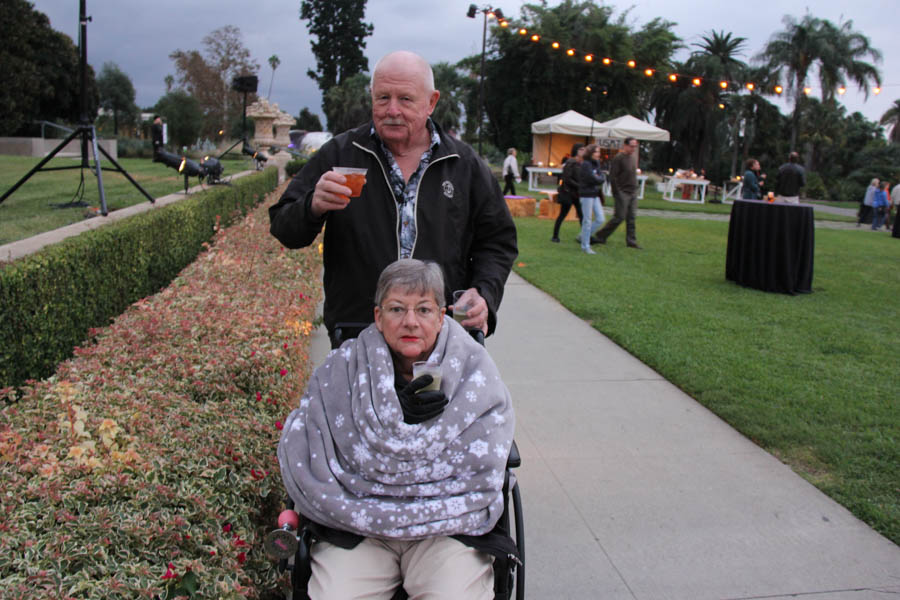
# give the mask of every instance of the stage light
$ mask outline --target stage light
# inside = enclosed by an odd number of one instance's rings
[[[215,183],[219,181],[224,171],[224,167],[218,159],[214,157],[206,156],[200,163],[200,167],[205,171],[208,183]]]
[[[182,162],[182,157],[161,149],[157,155],[157,161],[170,168],[177,170],[179,170]]]
[[[196,162],[184,156],[180,165],[178,171],[188,177],[197,176],[201,178],[206,175],[205,170]]]
[[[255,161],[257,170],[261,170],[263,166],[268,160],[268,156],[263,152],[256,149],[245,140],[242,146],[242,153],[251,157]]]
[[[477,13],[478,7],[474,4],[470,4],[469,9],[468,7],[467,17],[470,18],[474,19]]]

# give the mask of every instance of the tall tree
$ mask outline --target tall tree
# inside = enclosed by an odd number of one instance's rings
[[[269,57],[268,62],[272,70],[270,81],[269,89],[267,95],[267,99],[270,99],[271,95],[272,85],[273,84],[275,71],[281,62],[277,55],[273,55]]]
[[[371,118],[371,96],[368,91],[369,79],[366,75],[360,73],[344,80],[341,84],[334,86],[326,92],[323,99],[324,109],[329,126],[329,130],[336,135],[345,131],[363,124]]]
[[[154,111],[164,117],[167,123],[169,141],[178,149],[184,146],[190,146],[195,143],[201,134],[203,121],[203,111],[199,101],[182,89],[177,89],[161,97],[155,106]]]
[[[323,95],[323,110],[329,120],[329,130],[336,131],[336,127],[331,123],[326,106],[325,96],[331,88],[358,74],[368,71],[368,61],[363,52],[366,46],[365,38],[373,33],[373,24],[364,23],[366,0],[302,0],[300,6],[300,19],[308,21],[307,28],[313,38],[311,42],[312,50],[317,62],[317,69],[308,71],[308,76],[316,81]]]
[[[322,125],[318,116],[310,111],[307,107],[303,107],[300,112],[296,122],[296,127],[301,130],[310,131],[322,131]]]
[[[71,38],[52,29],[46,15],[34,9],[32,3],[25,0],[3,0],[0,10],[0,64],[3,82],[0,86],[0,135],[23,133],[33,120],[43,120],[76,123],[80,119],[79,51]],[[97,107],[97,92],[93,68],[87,66],[87,84],[88,118],[93,120]]]
[[[847,78],[855,82],[859,88],[868,93],[868,83],[881,81],[876,68],[862,59],[869,55],[876,61],[880,60],[880,52],[872,47],[866,37],[852,29],[852,20],[836,26],[828,21],[806,14],[800,21],[787,14],[783,19],[785,30],[775,33],[757,58],[767,64],[769,68],[780,76],[784,73],[787,91],[794,97],[794,107],[792,115],[791,150],[796,148],[800,125],[802,106],[807,95],[805,89],[816,68],[823,88],[823,99],[830,99],[834,97],[835,88]]]
[[[879,123],[890,128],[889,135],[890,141],[895,144],[900,144],[900,100],[895,100],[894,104],[881,116]]]
[[[234,77],[258,74],[259,67],[243,44],[240,30],[236,27],[228,25],[213,31],[203,38],[204,53],[194,50],[185,51],[177,50],[168,55],[175,63],[179,85],[199,101],[204,117],[201,134],[212,138],[219,129],[232,130],[232,124],[241,119],[243,95],[230,89]]]
[[[115,63],[107,62],[103,66],[97,79],[97,84],[100,100],[100,104],[104,109],[113,111],[114,135],[118,135],[118,130],[120,115],[132,123],[138,112],[135,102],[135,91],[131,79]]]
[[[458,131],[461,124],[463,99],[462,94],[465,90],[464,79],[453,65],[446,62],[442,62],[432,65],[435,84],[435,88],[440,91],[440,97],[431,118],[442,128],[446,131]]]

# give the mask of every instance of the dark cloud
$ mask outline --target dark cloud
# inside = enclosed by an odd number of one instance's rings
[[[275,74],[271,100],[295,116],[303,106],[321,115],[321,97],[315,83],[305,75],[308,69],[315,67],[305,23],[299,20],[299,0],[243,2],[157,0],[151,4],[118,0],[88,0],[87,9],[93,20],[88,27],[88,60],[98,72],[104,62],[113,61],[134,80],[139,106],[152,106],[164,92],[164,77],[175,72],[168,54],[175,50],[202,49],[202,37],[225,24],[239,27],[246,45],[260,66],[260,93],[267,93],[271,74],[267,59],[275,53],[282,62]],[[480,14],[475,20],[465,17],[469,0],[446,0],[424,3],[420,0],[368,0],[367,21],[374,24],[374,35],[367,39],[366,54],[372,67],[378,58],[391,50],[405,49],[417,51],[430,62],[454,62],[481,51],[482,21]],[[748,40],[745,61],[753,57],[775,31],[781,30],[783,14],[800,17],[807,12],[808,0],[761,0],[741,3],[712,0],[644,0],[639,3],[605,2],[616,7],[617,16],[628,10],[626,20],[637,27],[658,16],[675,23],[673,28],[689,47],[711,30],[731,32]],[[900,95],[900,80],[892,79],[900,66],[900,39],[891,28],[885,3],[865,0],[853,4],[853,28],[867,35],[884,56],[881,66],[886,91],[865,101],[852,87],[843,100],[849,111],[861,111],[868,119],[877,120]],[[35,0],[35,7],[49,16],[53,27],[78,40],[78,3],[71,0]],[[812,6],[815,15],[837,22],[844,20],[847,3],[842,0],[821,0]],[[518,16],[522,0],[499,0],[495,3],[510,17]]]

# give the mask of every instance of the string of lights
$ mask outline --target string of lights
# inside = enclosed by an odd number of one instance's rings
[[[539,33],[524,27],[511,29],[517,34],[528,39],[534,43],[543,43],[549,46],[553,51],[560,51],[569,57],[605,67],[620,66],[642,72],[647,78],[656,78],[674,83],[684,80],[690,81],[692,87],[701,87],[708,79],[695,74],[673,72],[666,69],[661,70],[651,66],[639,66],[635,59],[619,60],[606,56],[568,46],[558,41],[548,41]],[[726,79],[715,80],[722,90],[735,92],[746,90],[750,92],[773,93],[780,96],[787,90],[780,84],[771,86],[767,91],[752,81],[738,81]],[[507,29],[513,26],[504,18],[499,10],[485,13],[487,18],[496,19],[499,27]],[[835,90],[838,96],[842,96],[848,91],[845,85],[839,85]],[[814,87],[806,84],[800,91],[806,95],[812,94]],[[885,85],[873,87],[872,94],[879,95]]]

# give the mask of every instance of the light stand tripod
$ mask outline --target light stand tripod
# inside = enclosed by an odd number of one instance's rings
[[[92,19],[86,16],[86,0],[80,0],[80,13],[79,17],[80,29],[80,59],[79,64],[80,86],[80,117],[79,124],[62,143],[57,146],[23,177],[0,197],[0,204],[39,170],[49,171],[56,170],[81,169],[90,168],[95,174],[97,179],[102,215],[108,215],[108,211],[102,177],[102,170],[111,170],[121,172],[151,203],[155,202],[154,198],[135,181],[104,148],[97,143],[97,136],[93,121],[88,119],[86,82],[87,64],[87,22]],[[55,167],[44,167],[44,165],[57,155],[64,147],[76,138],[80,139],[81,164]],[[113,168],[101,166],[98,151],[112,164]],[[92,146],[94,165],[92,169],[88,159],[88,143]],[[73,201],[64,206],[87,206],[82,201]]]
[[[258,84],[258,78],[254,75],[236,77],[232,83],[232,90],[243,93],[243,112],[242,121],[241,138],[224,151],[218,158],[221,159],[239,144],[242,144],[241,152],[252,157],[254,161],[257,170],[261,170],[262,166],[268,159],[265,153],[252,147],[247,140],[246,121],[247,97],[249,93],[256,93]]]

